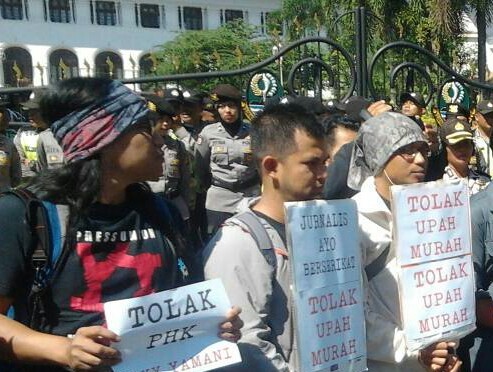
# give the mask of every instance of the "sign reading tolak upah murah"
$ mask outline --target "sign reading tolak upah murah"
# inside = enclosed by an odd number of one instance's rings
[[[167,291],[136,298],[105,303],[104,307],[108,328],[121,336],[121,341],[112,345],[121,352],[122,362],[112,368],[116,372],[167,371],[206,371],[240,362],[241,358],[236,344],[220,339],[218,335],[220,322],[224,321],[226,313],[231,307],[224,288],[220,279],[214,279]]]
[[[353,200],[323,201],[314,201],[285,203],[285,209],[288,247],[293,275],[293,292],[297,325],[297,334],[300,368],[301,372],[316,371],[347,371],[358,372],[366,370],[366,345],[364,315],[364,298],[361,279],[361,262],[358,237],[358,223],[356,205]]]
[[[395,248],[399,270],[399,282],[401,297],[401,307],[404,329],[410,349],[417,350],[441,339],[458,339],[475,329],[475,303],[471,246],[471,229],[468,188],[464,182],[448,183],[438,181],[405,186],[392,186],[392,204]]]

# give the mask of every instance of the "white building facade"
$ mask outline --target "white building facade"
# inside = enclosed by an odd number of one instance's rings
[[[4,87],[51,84],[61,79],[76,76],[106,76],[114,78],[131,78],[140,76],[151,70],[153,62],[148,54],[156,47],[174,38],[177,34],[186,30],[213,29],[228,21],[239,18],[257,27],[260,34],[265,33],[266,19],[269,13],[281,7],[281,0],[249,0],[245,1],[217,0],[130,0],[104,1],[82,0],[0,0],[0,55],[2,59],[0,66],[0,86]]]
[[[463,37],[464,35],[465,42],[464,47],[468,49],[473,53],[477,55],[478,40],[477,39],[478,36],[476,24],[476,19],[474,14],[465,14],[463,19],[463,23],[465,31]],[[490,24],[487,28],[486,49],[486,62],[487,66],[486,75],[486,80],[489,81],[493,80],[493,25]]]

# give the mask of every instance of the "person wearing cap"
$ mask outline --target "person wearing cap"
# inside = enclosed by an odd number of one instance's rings
[[[366,293],[365,310],[367,345],[367,360],[369,371],[388,372],[415,372],[429,370],[445,370],[458,371],[461,363],[456,357],[449,354],[448,348],[456,345],[452,342],[438,342],[418,351],[413,351],[408,347],[404,332],[400,306],[400,297],[405,294],[400,293],[397,281],[397,265],[395,247],[393,243],[391,193],[389,188],[393,185],[414,184],[425,180],[429,147],[422,131],[413,120],[399,113],[388,112],[371,118],[362,124],[354,145],[348,177],[348,186],[361,191],[352,198],[356,202],[358,210],[359,236],[363,268],[364,284]]]
[[[22,169],[22,176],[23,182],[27,182],[31,178],[36,175],[37,169],[37,145],[40,132],[47,128],[47,127],[40,115],[39,109],[40,93],[36,92],[34,97],[22,105],[24,109],[28,111],[30,127],[20,127],[14,138],[14,143],[21,159]]]
[[[131,298],[175,288],[190,282],[182,260],[187,250],[176,222],[180,217],[166,201],[153,193],[145,182],[158,180],[162,173],[162,137],[152,131],[152,123],[145,100],[118,81],[100,78],[74,78],[59,82],[55,88],[43,95],[40,106],[43,117],[50,125],[63,150],[66,163],[63,167],[39,173],[28,187],[42,202],[48,201],[66,212],[64,247],[52,282],[43,294],[43,303],[48,304],[38,315],[40,327],[34,330],[26,326],[30,309],[26,297],[32,285],[33,270],[29,256],[34,242],[25,204],[13,193],[0,198],[0,313],[5,314],[11,305],[15,310],[15,321],[0,314],[0,355],[35,371],[104,370],[122,361],[119,353],[112,345],[121,338],[105,327],[103,302]],[[238,339],[241,325],[238,308],[232,308],[219,330],[221,337],[233,341]]]
[[[182,93],[182,97],[179,114],[179,120],[178,125],[174,128],[174,132],[179,139],[183,142],[188,152],[194,156],[195,146],[199,134],[205,125],[202,121],[203,99],[203,95],[196,91],[189,89],[185,89]]]
[[[150,116],[154,121],[154,132],[163,138],[163,144],[161,148],[163,152],[163,174],[158,181],[148,181],[152,191],[168,199],[179,211],[183,220],[187,226],[190,222],[190,213],[188,205],[190,178],[190,174],[189,157],[182,142],[177,139],[170,133],[172,124],[176,113],[172,105],[165,99],[156,95],[152,95],[147,97]]]
[[[415,121],[420,127],[424,132],[425,127],[421,117],[426,111],[426,104],[423,97],[420,93],[412,92],[403,92],[400,97],[401,109],[401,113],[409,117]]]
[[[477,168],[492,177],[493,175],[493,151],[492,147],[493,123],[493,100],[483,100],[478,103],[474,115],[473,127],[474,131],[474,138],[473,138],[475,146]]]
[[[210,124],[218,122],[220,119],[219,115],[213,101],[212,101],[210,97],[207,96],[203,98],[203,108],[201,118],[202,122],[206,124]]]
[[[21,161],[16,147],[11,139],[7,136],[6,131],[9,125],[9,115],[6,108],[6,105],[0,102],[0,192],[6,191],[13,187],[17,186],[21,181]]]
[[[470,196],[485,188],[490,183],[490,178],[488,175],[479,173],[470,168],[470,160],[474,153],[473,132],[470,125],[467,121],[461,120],[455,118],[451,118],[446,120],[440,128],[440,135],[442,143],[445,145],[447,160],[447,165],[445,168],[443,179],[449,182],[456,182],[461,179],[465,179],[468,185]]]
[[[183,103],[183,93],[180,89],[176,88],[167,88],[162,91],[162,98],[166,100],[169,104],[171,104],[175,112],[175,114],[173,118],[178,124],[180,120],[179,115],[181,111],[181,107]]]
[[[235,213],[237,206],[243,198],[258,196],[260,191],[259,177],[254,164],[250,143],[250,125],[242,121],[241,114],[241,92],[230,84],[220,84],[214,88],[211,96],[215,103],[221,119],[218,123],[208,125],[202,130],[196,144],[195,158],[197,174],[201,183],[212,185],[207,189],[206,204],[208,227],[208,233],[213,234],[220,224]]]
[[[440,150],[440,144],[436,128],[432,125],[425,125],[421,118],[426,112],[426,103],[422,95],[416,92],[405,92],[400,95],[401,113],[409,117],[416,122],[423,131],[428,139],[429,148],[433,158],[429,159],[431,164],[436,162],[435,157],[437,157]]]
[[[204,94],[191,89],[184,89],[182,95],[183,98],[180,115],[180,124],[175,127],[173,131],[177,138],[182,142],[192,158],[195,153],[195,147],[198,136],[201,131],[207,124],[202,121],[203,103]],[[190,190],[189,205],[191,213],[191,225],[196,233],[196,246],[202,246],[202,242],[207,239],[207,221],[205,208],[206,188],[201,183],[196,175],[197,173],[195,169],[196,163],[192,160],[191,165]]]

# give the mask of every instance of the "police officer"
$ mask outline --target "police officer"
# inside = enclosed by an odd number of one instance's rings
[[[44,169],[52,169],[61,167],[64,163],[63,153],[62,149],[56,140],[50,128],[47,128],[39,134],[38,138],[37,147],[37,170],[40,171]]]
[[[148,182],[153,191],[162,195],[173,203],[175,207],[179,210],[183,220],[188,224],[190,217],[188,203],[190,178],[188,153],[187,153],[183,144],[173,136],[170,130],[173,120],[176,113],[172,106],[163,98],[156,95],[147,96],[148,103],[148,107],[152,113],[152,117],[155,121],[154,131],[158,133],[163,137],[164,142],[162,149],[164,154],[163,163],[163,174],[157,182]]]
[[[182,101],[180,113],[180,120],[173,129],[176,136],[180,139],[193,159],[197,139],[199,134],[206,124],[202,121],[203,103],[204,94],[191,89],[184,89],[182,93]],[[205,207],[206,185],[202,185],[196,174],[195,167],[196,163],[192,161],[190,192],[189,204],[191,215],[191,224],[201,240],[195,245],[199,245],[207,240],[207,221]]]
[[[23,108],[28,111],[30,126],[19,129],[13,140],[19,154],[21,160],[22,172],[22,178],[24,182],[36,175],[37,167],[37,146],[39,134],[42,130],[46,129],[46,126],[41,117],[39,110],[40,94],[35,92],[35,96],[23,104]]]
[[[466,179],[468,186],[470,195],[474,194],[486,187],[490,181],[490,176],[476,171],[469,166],[470,160],[474,153],[473,132],[470,125],[467,121],[454,118],[448,118],[440,128],[440,134],[442,142],[445,146],[447,157],[447,165],[445,168],[443,179],[454,183],[460,179]]]
[[[424,124],[421,118],[421,116],[425,114],[426,110],[426,104],[423,97],[420,93],[414,92],[403,92],[400,97],[401,109],[401,113],[409,117],[417,123],[424,132],[425,128]]]
[[[179,139],[184,143],[187,149],[193,156],[198,135],[206,124],[202,121],[203,99],[203,95],[195,90],[185,89],[182,93],[182,98],[180,110],[180,119],[178,124],[174,130],[174,132]]]
[[[21,164],[19,155],[13,141],[7,137],[6,132],[9,122],[9,116],[4,104],[0,102],[0,192],[6,191],[20,183],[21,179]]]
[[[28,108],[30,119],[34,120],[37,124],[36,125],[41,128],[46,128],[39,133],[38,136],[36,148],[36,171],[40,171],[44,169],[52,169],[61,167],[64,163],[63,153],[62,149],[56,140],[50,128],[45,125],[43,119],[37,114],[39,111],[39,103],[41,99],[41,95],[39,92],[35,97],[24,104],[24,107]]]
[[[196,168],[199,178],[203,184],[207,184],[209,179],[211,185],[207,191],[206,206],[209,234],[214,233],[221,223],[229,217],[233,215],[240,201],[245,197],[258,196],[260,192],[259,179],[252,157],[250,142],[250,125],[242,121],[241,114],[241,92],[230,84],[220,84],[213,91],[211,97],[215,102],[221,121],[206,126],[200,134],[196,144],[195,159],[197,164]]]

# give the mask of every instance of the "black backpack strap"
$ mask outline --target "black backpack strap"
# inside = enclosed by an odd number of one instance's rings
[[[30,190],[23,188],[17,188],[3,193],[6,195],[10,194],[15,196],[21,200],[25,206],[26,216],[26,220],[29,225],[32,238],[31,240],[33,245],[31,248],[32,253],[31,260],[32,267],[36,270],[44,266],[47,261],[51,244],[51,237],[47,224],[48,217],[41,201]]]
[[[389,253],[391,244],[389,242],[388,244],[380,255],[373,261],[365,267],[365,270],[367,277],[368,282],[381,272],[392,259],[392,257]]]
[[[157,225],[162,227],[166,233],[173,235],[165,237],[170,241],[170,247],[177,260],[177,267],[179,275],[179,284],[189,284],[203,280],[203,270],[202,265],[198,263],[196,257],[193,256],[191,246],[192,246],[188,239],[185,225],[177,208],[166,199],[157,194],[153,194],[152,201],[152,207],[150,210],[150,216]]]
[[[275,253],[274,246],[272,241],[264,226],[259,218],[255,213],[250,210],[248,210],[237,215],[232,218],[239,221],[248,228],[251,235],[254,239],[257,244],[257,246],[263,255],[268,264],[272,267],[275,275],[277,264],[277,259]]]

